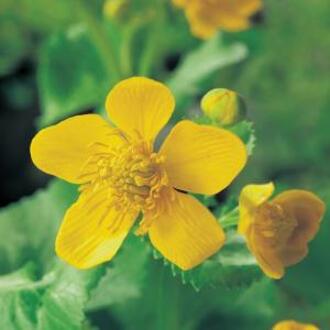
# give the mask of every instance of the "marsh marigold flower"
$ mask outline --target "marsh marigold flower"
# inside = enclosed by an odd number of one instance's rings
[[[216,32],[217,30],[221,29],[234,32],[244,30],[250,27],[250,17],[262,8],[262,0],[172,0],[173,3],[184,10],[193,34],[198,37],[205,39],[212,37]]]
[[[154,148],[155,137],[168,121],[174,109],[174,99],[169,89],[161,83],[143,77],[135,77],[121,82],[110,91],[106,101],[106,110],[116,128],[96,114],[76,116],[40,131],[34,138],[31,145],[31,153],[33,161],[43,171],[73,183],[80,185],[80,196],[66,213],[56,240],[56,253],[69,263],[79,268],[88,268],[109,260],[114,256],[133,225],[138,215],[143,212],[143,220],[138,224],[137,233],[141,235],[148,234],[151,242],[166,258],[184,270],[189,269],[197,265],[220,249],[224,242],[225,234],[212,214],[192,196],[181,191],[209,194],[214,194],[228,186],[244,166],[247,158],[245,147],[239,138],[228,131],[210,126],[199,125],[187,120],[179,122],[172,130],[158,152]]]
[[[319,328],[311,324],[306,324],[300,323],[292,320],[288,320],[286,321],[282,321],[278,323],[275,325],[274,326],[272,330],[319,330]]]
[[[270,201],[269,200],[274,191],[274,187],[273,183],[257,185],[247,185],[242,189],[239,200],[239,209],[240,215],[238,231],[246,237],[248,247],[255,256],[260,266],[266,275],[272,278],[279,279],[284,275],[284,268],[297,263],[305,257],[308,251],[308,242],[313,239],[319,228],[320,222],[325,210],[325,205],[316,195],[310,192],[302,190],[289,190],[281,193]]]

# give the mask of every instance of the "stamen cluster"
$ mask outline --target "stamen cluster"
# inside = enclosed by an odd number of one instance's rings
[[[262,241],[266,246],[273,248],[279,248],[285,245],[292,233],[294,229],[298,224],[296,220],[286,214],[286,213],[280,205],[269,202],[264,202],[256,211],[255,225]]]

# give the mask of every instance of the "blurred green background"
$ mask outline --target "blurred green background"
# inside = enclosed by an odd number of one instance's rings
[[[10,320],[3,329],[33,329],[33,322],[41,317],[44,323],[39,329],[80,329],[76,326],[83,320],[82,311],[87,309],[87,318],[81,326],[85,329],[209,329],[257,330],[268,329],[278,320],[292,318],[320,325],[321,329],[330,329],[330,225],[329,212],[324,218],[319,235],[310,245],[310,255],[300,264],[289,269],[284,279],[276,282],[264,278],[246,287],[203,289],[197,293],[190,285],[182,286],[178,277],[172,277],[168,268],[147,259],[142,250],[138,265],[128,256],[123,255],[123,269],[108,278],[86,307],[88,283],[78,295],[84,302],[74,308],[61,295],[65,289],[56,292],[59,302],[68,314],[63,313],[64,323],[45,321],[50,314],[27,310],[40,300],[56,314],[54,296],[49,297],[30,289],[34,285],[18,282],[18,278],[32,267],[35,279],[48,280],[42,277],[53,255],[52,244],[61,215],[72,199],[72,189],[60,183],[53,184],[48,192],[43,191],[32,195],[38,189],[46,186],[50,179],[33,167],[29,155],[29,143],[38,128],[54,123],[73,114],[93,111],[102,112],[103,99],[114,79],[110,61],[104,61],[108,53],[104,41],[105,36],[121,46],[121,52],[114,54],[121,59],[123,75],[146,74],[169,82],[170,86],[180,86],[176,93],[180,101],[178,108],[183,117],[210,87],[227,87],[239,92],[248,103],[248,117],[253,121],[257,140],[255,149],[246,169],[230,190],[237,193],[244,183],[275,181],[280,190],[291,187],[313,190],[330,205],[330,77],[330,6],[328,0],[270,0],[265,2],[265,10],[255,18],[255,26],[247,31],[233,34],[223,33],[222,41],[227,52],[226,65],[215,65],[213,69],[206,68],[207,77],[196,78],[197,93],[187,102],[189,84],[195,84],[194,80],[179,85],[180,79],[191,66],[182,64],[186,56],[200,46],[200,42],[190,36],[183,16],[170,8],[164,17],[155,19],[149,1],[140,1],[135,11],[137,18],[123,14],[118,21],[109,19],[101,27],[103,1],[29,0],[0,0],[0,153],[0,204],[3,208],[0,212],[0,275],[9,274],[23,267],[19,275],[0,281],[0,318],[11,308],[9,320],[17,318],[21,321],[9,328]],[[201,51],[189,60],[195,65],[214,60],[215,54],[205,57]],[[63,275],[66,281],[78,281],[70,272]],[[138,267],[154,268],[153,272],[142,274]],[[16,305],[18,300],[26,303],[21,311]],[[8,283],[15,289],[1,291]],[[47,215],[48,223],[40,224],[42,217]],[[101,292],[106,293],[108,300],[98,296]],[[125,45],[125,40],[134,39],[133,43]],[[27,322],[22,315],[30,315]],[[159,304],[159,296],[164,298]]]

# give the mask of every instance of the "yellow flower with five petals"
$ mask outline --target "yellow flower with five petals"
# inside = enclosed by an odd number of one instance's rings
[[[228,186],[243,168],[247,158],[245,146],[238,137],[228,131],[214,127],[199,125],[187,120],[179,122],[171,131],[158,151],[154,147],[155,138],[168,121],[174,109],[175,102],[170,89],[158,82],[144,77],[134,77],[118,83],[110,92],[106,101],[106,110],[116,128],[96,114],[82,115],[73,117],[40,131],[34,138],[31,144],[31,154],[34,164],[45,172],[80,186],[80,197],[67,211],[56,239],[56,251],[59,256],[75,267],[83,269],[91,267],[112,259],[132,227],[138,215],[142,212],[143,218],[137,229],[138,234],[148,234],[152,245],[168,259],[182,269],[187,270],[199,264],[221,248],[225,239],[224,232],[210,211],[193,197],[181,191],[205,194],[214,194]]]
[[[249,250],[254,254],[261,268],[266,275],[272,278],[277,279],[283,277],[285,267],[295,264],[302,260],[306,255],[308,251],[308,242],[313,239],[319,228],[320,222],[325,210],[325,205],[322,200],[312,193],[304,190],[288,190],[281,193],[270,201],[269,200],[274,190],[274,186],[272,182],[267,184],[253,185],[253,184],[245,186],[240,193],[239,204],[239,219],[238,232],[246,237]]]
[[[271,329],[276,330],[318,330],[320,329],[312,324],[309,324],[301,323],[291,320],[287,320],[279,322]]]
[[[193,34],[198,37],[204,39],[210,38],[215,34],[217,30],[221,29],[234,32],[237,31],[244,30],[250,27],[250,17],[262,8],[262,0],[172,0],[175,5],[183,9],[189,22]]]

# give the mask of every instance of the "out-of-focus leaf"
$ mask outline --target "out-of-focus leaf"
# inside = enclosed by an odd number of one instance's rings
[[[55,254],[54,249],[54,244],[55,234],[60,222],[67,207],[72,203],[76,196],[76,188],[72,185],[67,184],[61,181],[53,181],[48,188],[41,190],[30,197],[26,197],[18,202],[0,210],[0,232],[2,233],[0,243],[0,272],[6,272],[20,267],[29,260],[33,260],[44,267],[47,267],[53,260]]]
[[[280,302],[279,292],[278,292],[276,283],[272,280],[266,277],[258,282],[253,283],[250,287],[246,289],[237,302],[235,309],[240,310],[240,313],[252,317],[256,316],[260,318],[269,318],[273,317],[276,312],[276,310],[279,306]]]
[[[19,2],[15,2],[12,9],[20,20],[21,24],[27,26],[29,30],[39,34],[39,35],[43,35],[54,32],[54,29],[63,28],[79,20],[79,13],[76,9],[76,5],[74,1],[58,0],[20,0]]]
[[[124,243],[119,252],[119,253],[111,263],[105,275],[102,279],[97,287],[92,293],[91,298],[87,306],[88,311],[102,308],[117,303],[122,303],[127,300],[140,297],[141,291],[148,268],[147,263],[150,258],[150,247],[138,237],[137,237],[132,234]]]
[[[178,103],[181,103],[183,99],[196,93],[201,82],[202,82],[211,75],[221,68],[228,65],[236,63],[244,59],[247,55],[247,49],[243,44],[237,43],[225,46],[219,34],[215,37],[204,43],[196,50],[187,55],[169,80],[168,84],[174,93]]]
[[[77,25],[64,32],[58,33],[52,36],[45,45],[41,53],[40,62],[38,73],[38,81],[41,99],[42,113],[40,120],[41,125],[48,125],[65,117],[99,104],[103,102],[109,87],[109,78],[107,75],[107,69],[102,59],[99,51],[93,42],[88,29],[83,25]]]
[[[13,19],[2,17],[0,17],[0,75],[4,75],[10,73],[15,67],[22,58],[26,55],[28,47],[28,42],[24,32],[22,28]]]
[[[307,0],[291,0],[290,4],[280,1],[269,1],[266,7],[266,23],[262,28],[244,33],[245,36],[253,37],[253,40],[249,40],[251,55],[242,65],[226,68],[218,78],[217,86],[229,86],[233,89],[239,91],[247,101],[257,130],[258,144],[258,151],[255,156],[254,164],[245,173],[251,179],[252,174],[258,180],[271,177],[279,179],[284,176],[294,178],[297,184],[306,185],[306,181],[310,175],[317,174],[311,181],[319,179],[322,183],[328,176],[329,135],[328,128],[330,119],[329,104],[330,100],[329,85],[329,64],[330,40],[328,33],[330,26],[330,7],[327,1],[321,0],[316,0],[312,3]],[[309,26],[304,33],[299,33],[304,30],[307,21]],[[232,34],[231,39],[237,40],[237,34]]]

